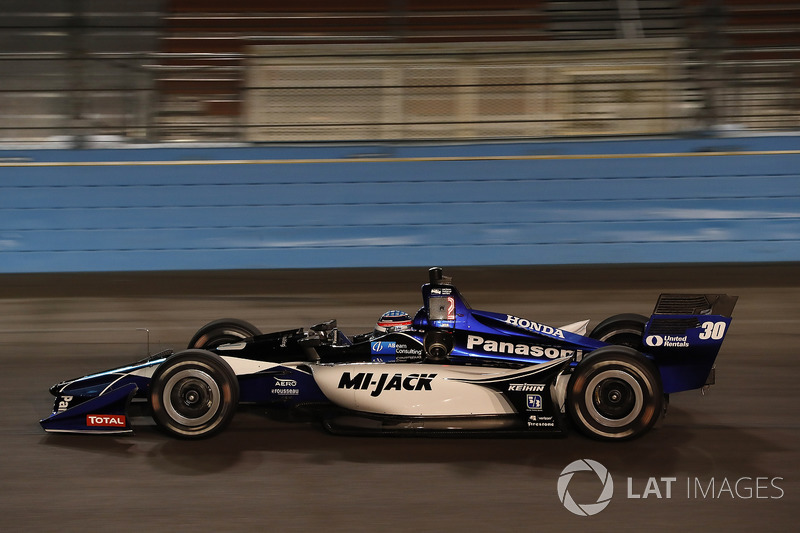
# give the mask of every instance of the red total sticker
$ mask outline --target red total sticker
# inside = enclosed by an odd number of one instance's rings
[[[126,427],[126,419],[125,415],[86,415],[86,425],[92,427]]]

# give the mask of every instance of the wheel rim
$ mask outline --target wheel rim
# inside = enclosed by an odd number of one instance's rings
[[[222,402],[220,390],[215,380],[207,373],[199,369],[187,369],[178,372],[171,376],[164,388],[163,401],[167,414],[176,422],[185,426],[199,426],[206,423],[214,417]]]
[[[638,417],[642,410],[644,393],[640,384],[631,374],[620,370],[607,370],[596,375],[588,384],[585,390],[585,403],[590,417],[597,422],[608,427],[621,427],[631,423]]]

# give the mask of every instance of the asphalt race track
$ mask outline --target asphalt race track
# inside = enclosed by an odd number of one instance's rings
[[[640,439],[623,443],[599,443],[573,433],[561,439],[506,438],[490,439],[349,437],[330,436],[311,423],[270,420],[256,413],[240,413],[225,434],[200,442],[178,441],[161,434],[146,417],[135,418],[136,435],[123,437],[45,434],[37,423],[53,406],[47,388],[58,381],[130,362],[147,354],[147,327],[152,351],[183,347],[196,329],[213,318],[236,317],[249,320],[265,331],[308,325],[335,317],[346,334],[366,332],[385,310],[399,308],[413,313],[420,305],[419,287],[427,276],[426,269],[118,274],[0,275],[0,347],[2,355],[0,423],[0,530],[5,531],[505,531],[531,531],[563,526],[571,530],[656,531],[796,531],[800,510],[800,357],[795,348],[800,320],[800,264],[754,265],[729,266],[454,269],[447,271],[474,308],[507,312],[557,326],[588,317],[595,322],[620,311],[649,314],[660,292],[724,292],[740,296],[730,331],[717,362],[717,383],[704,397],[698,392],[674,394],[664,424]],[[613,480],[613,496],[605,509],[592,516],[575,516],[560,503],[557,485],[562,469],[579,459],[592,459],[607,468]],[[596,474],[582,470],[567,483],[569,496],[579,505],[596,503],[604,485]]]

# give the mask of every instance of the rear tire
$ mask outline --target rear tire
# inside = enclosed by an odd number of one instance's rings
[[[223,430],[233,419],[238,404],[239,394],[238,379],[228,363],[215,354],[202,350],[188,350],[174,355],[165,360],[156,370],[151,381],[149,396],[155,422],[161,429],[174,436],[187,439],[197,439],[211,436]]]
[[[627,346],[637,350],[643,349],[643,338],[646,325],[649,319],[643,315],[633,314],[620,314],[608,318],[599,323],[592,331],[588,337],[615,345]]]
[[[664,409],[664,397],[659,374],[653,363],[634,350],[623,346],[610,346],[597,349],[579,363],[569,382],[567,394],[567,409],[573,421],[584,434],[593,438],[604,440],[623,440],[635,438],[647,432],[660,419]]]
[[[224,344],[235,343],[250,337],[254,337],[261,334],[258,328],[248,322],[243,320],[226,318],[213,321],[205,325],[197,331],[188,344],[187,348],[192,349],[201,349],[210,350]]]

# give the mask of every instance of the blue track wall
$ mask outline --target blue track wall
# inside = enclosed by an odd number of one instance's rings
[[[800,261],[800,137],[777,137],[444,145],[345,145],[232,148],[150,148],[103,150],[0,150],[0,272],[29,272],[391,266],[691,262]]]

